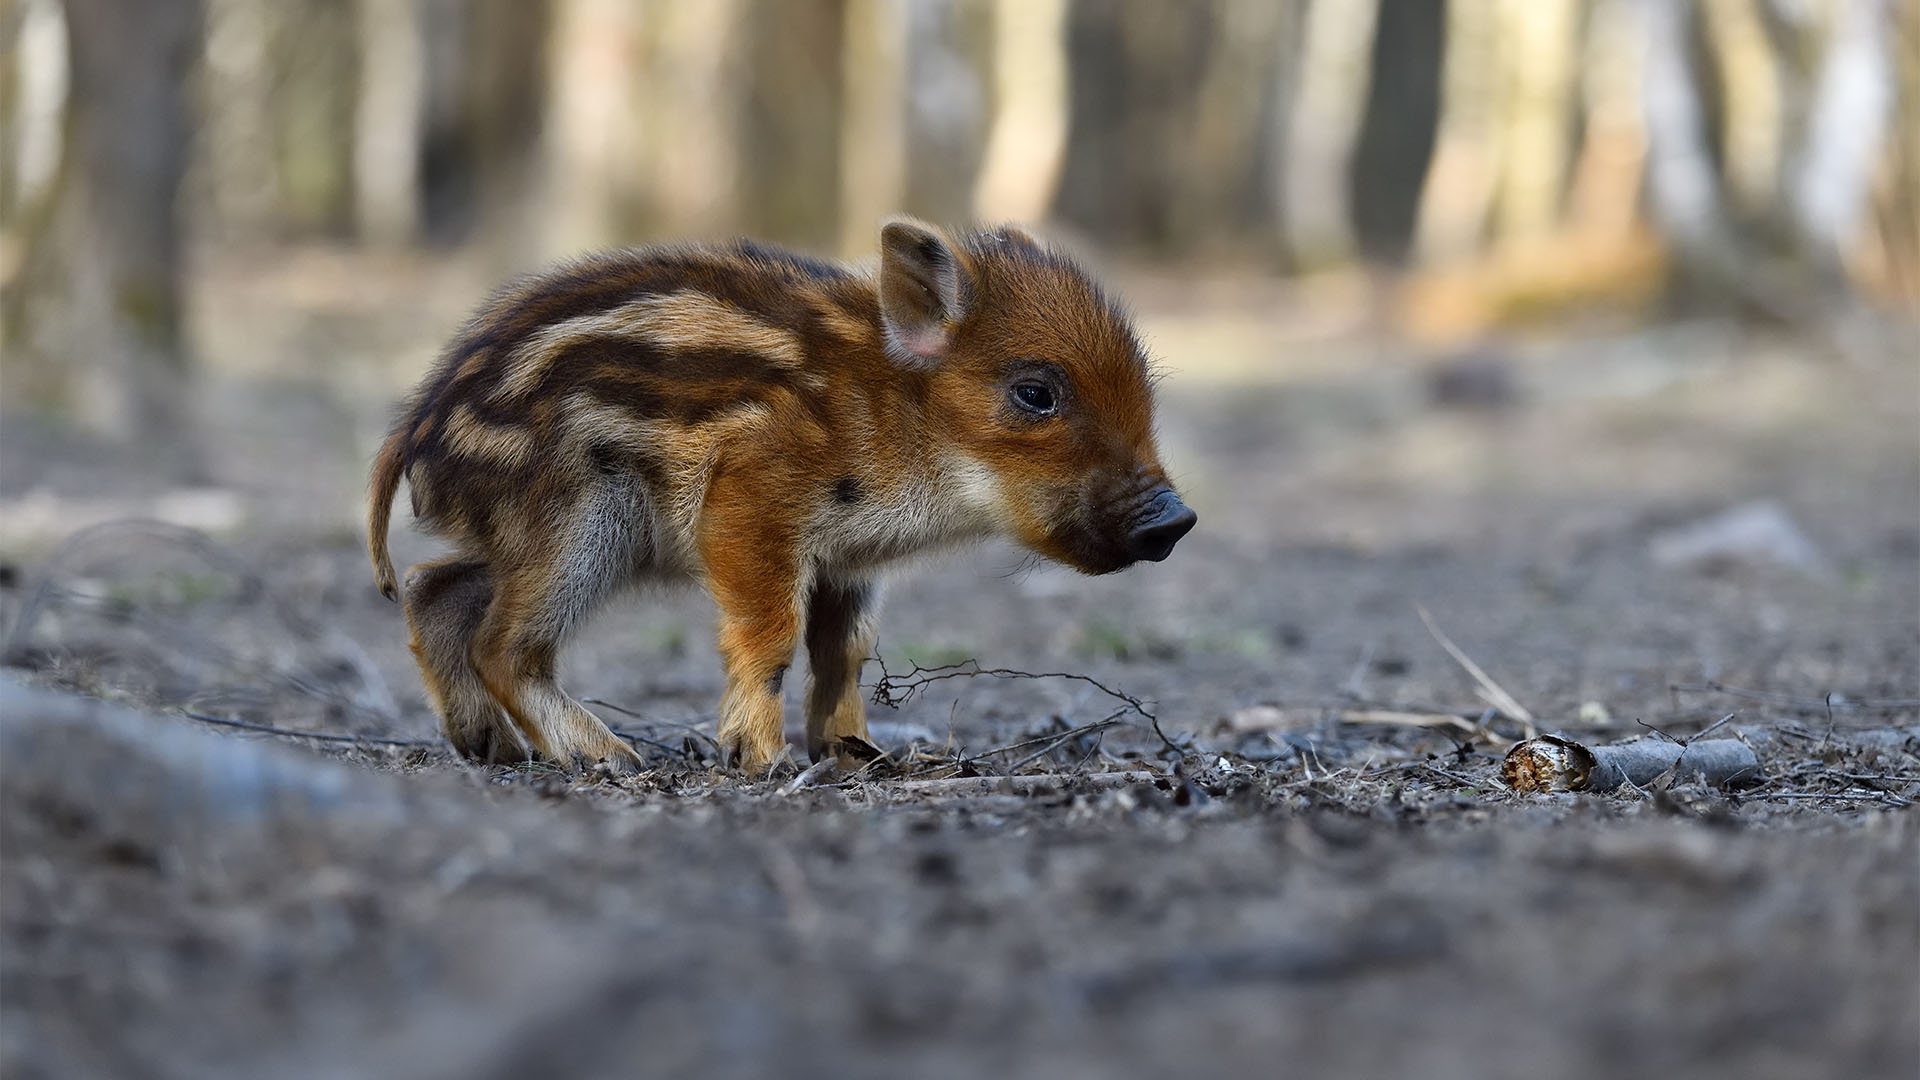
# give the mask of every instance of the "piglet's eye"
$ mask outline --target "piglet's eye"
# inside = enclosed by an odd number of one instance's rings
[[[1051,388],[1039,382],[1022,382],[1012,386],[1011,395],[1015,403],[1028,412],[1041,416],[1052,415],[1057,409],[1056,398]]]

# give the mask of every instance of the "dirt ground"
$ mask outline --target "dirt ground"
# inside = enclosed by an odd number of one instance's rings
[[[1023,1076],[1232,1075],[1908,1077],[1920,1060],[1920,554],[1920,351],[1910,329],[1842,349],[1707,322],[1566,329],[1440,354],[1271,312],[1279,301],[1144,290],[1143,325],[1166,364],[1164,448],[1202,522],[1167,563],[1085,580],[995,547],[909,569],[889,589],[882,633],[874,741],[890,755],[859,775],[729,777],[713,765],[710,711],[721,687],[705,597],[638,596],[601,617],[569,654],[565,681],[637,742],[653,769],[635,780],[459,766],[435,744],[398,611],[375,594],[357,536],[359,480],[391,396],[452,316],[395,314],[349,280],[334,283],[294,331],[283,308],[207,320],[209,490],[167,490],[128,457],[14,416],[0,430],[0,624],[8,633],[0,702],[0,1072],[9,1077]],[[1593,743],[1703,731],[1746,739],[1763,765],[1760,786],[1727,793],[1687,780],[1612,793],[1514,794],[1498,781],[1499,752],[1518,731],[1425,626],[1415,605],[1540,724]],[[394,741],[323,741],[236,731],[180,715]],[[924,669],[967,662],[1050,678],[968,676],[924,682]],[[397,557],[428,557],[431,540],[396,534]],[[180,525],[85,524],[156,513]],[[1454,717],[1415,727],[1382,714]]]

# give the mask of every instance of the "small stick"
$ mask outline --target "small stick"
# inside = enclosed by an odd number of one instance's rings
[[[1130,771],[1080,774],[1031,774],[997,777],[973,777],[898,781],[872,785],[884,791],[933,795],[976,795],[1009,794],[1026,795],[1083,782],[1099,788],[1114,788],[1145,783],[1154,783],[1169,779],[1166,774],[1145,770]]]
[[[897,677],[886,669],[884,660],[876,655],[882,669],[882,677],[874,686],[872,697],[875,703],[890,706],[904,705],[927,684],[948,679],[981,676],[994,678],[1031,680],[1058,679],[1082,682],[1125,704],[1138,714],[1150,718],[1152,714],[1140,699],[1112,688],[1087,675],[1076,673],[1054,672],[1035,673],[1002,668],[982,669],[977,660],[968,659],[955,664],[924,668],[914,662],[911,671]]]
[[[281,737],[294,737],[326,742],[403,747],[422,747],[443,745],[440,739],[388,737],[311,731],[283,728],[230,718],[217,717],[183,709],[179,713],[190,719],[207,724],[232,728]]]
[[[783,797],[789,796],[811,785],[837,767],[837,758],[832,755],[812,764],[779,790],[778,794]]]
[[[1478,780],[1438,767],[1426,762],[1420,762],[1418,768],[1452,781],[1464,787],[1472,789],[1484,789],[1491,786],[1488,782]]]
[[[1453,727],[1493,744],[1504,744],[1509,742],[1495,733],[1484,723],[1475,723],[1456,714],[1444,713],[1431,714],[1394,710],[1365,709],[1345,711],[1339,715],[1342,723],[1363,723],[1423,727]]]
[[[1062,732],[1037,736],[1018,742],[995,748],[951,762],[956,765],[974,764],[996,755],[1044,743],[1052,744],[1069,737],[1100,729],[1118,722],[1116,718],[1119,714],[1117,712],[1106,718]]]
[[[1876,801],[1899,807],[1911,806],[1910,801],[1887,792],[1800,793],[1782,792],[1770,792],[1745,796],[1759,799],[1778,800],[1810,799],[1815,800],[1835,800]]]
[[[1415,610],[1431,634],[1442,647],[1480,686],[1490,703],[1512,719],[1522,724],[1526,739],[1534,739],[1538,734],[1532,715],[1455,644],[1440,629],[1424,606],[1415,603]]]
[[[1118,723],[1119,711],[1102,720],[1066,731],[1060,734],[1039,749],[1008,766],[1007,773],[1016,773],[1024,766],[1046,755],[1068,740],[1090,732],[1096,732]]]
[[[695,725],[669,719],[648,717],[628,707],[596,697],[581,697],[581,703],[602,706],[649,724],[677,728],[704,740],[715,747],[716,751],[720,748],[714,737],[708,734]]]
[[[882,676],[874,685],[871,698],[876,704],[898,707],[906,703],[929,683],[948,679],[979,676],[1023,680],[1061,679],[1082,682],[1124,704],[1132,711],[1146,719],[1166,750],[1183,757],[1186,751],[1164,732],[1155,713],[1147,708],[1141,699],[1114,689],[1087,675],[1076,673],[1055,672],[1035,673],[1003,668],[982,669],[977,660],[969,659],[955,664],[924,668],[914,662],[907,674],[896,676],[887,670],[884,659],[877,654],[873,657],[882,669]]]
[[[686,750],[682,747],[676,747],[624,729],[608,728],[615,735],[630,742],[637,742],[683,758],[688,756]]]
[[[1733,720],[1738,713],[1729,713],[1682,742],[1689,743],[1698,740],[1704,740],[1709,734]]]

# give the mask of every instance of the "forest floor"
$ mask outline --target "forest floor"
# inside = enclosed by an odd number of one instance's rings
[[[651,769],[635,779],[461,766],[435,742],[397,609],[376,595],[358,538],[360,476],[397,380],[366,357],[329,360],[324,324],[270,370],[248,368],[240,342],[280,350],[242,325],[209,339],[209,488],[159,491],[134,461],[13,417],[0,431],[0,619],[9,667],[0,684],[0,1072],[9,1077],[977,1076],[1257,1075],[1909,1077],[1920,1055],[1920,554],[1920,367],[1911,348],[1855,357],[1707,322],[1514,336],[1438,356],[1355,333],[1276,331],[1258,299],[1196,308],[1149,298],[1144,326],[1167,365],[1163,447],[1202,523],[1167,562],[1096,580],[1036,566],[997,546],[910,569],[888,591],[871,716],[883,758],[859,775],[740,777],[717,769],[709,737],[721,679],[703,595],[649,593],[608,610],[568,654],[564,682],[637,742]],[[1501,749],[1520,732],[1437,636],[1441,633],[1547,729],[1591,743],[1713,733],[1745,739],[1762,763],[1760,786],[1727,792],[1684,779],[1611,793],[1515,794],[1498,779]],[[322,741],[223,728],[181,713],[358,739]],[[425,559],[434,543],[398,528],[396,555]],[[175,525],[85,524],[156,513]]]

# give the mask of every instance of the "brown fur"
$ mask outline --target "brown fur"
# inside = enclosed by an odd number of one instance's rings
[[[386,547],[390,502],[405,476],[418,518],[459,553],[408,573],[406,610],[428,691],[457,750],[477,760],[507,760],[530,751],[566,765],[600,760],[633,766],[638,757],[553,681],[559,647],[607,594],[643,580],[699,579],[716,597],[727,682],[718,735],[741,766],[763,768],[783,746],[779,684],[802,639],[810,661],[806,743],[816,758],[866,730],[857,674],[872,644],[876,573],[891,560],[998,533],[1084,571],[1103,574],[1129,564],[1125,538],[1150,493],[1167,488],[1154,443],[1148,368],[1124,316],[1073,263],[1012,230],[952,236],[903,220],[885,230],[880,268],[867,272],[756,245],[635,249],[586,259],[513,285],[482,307],[413,396],[374,462],[368,545],[382,593],[398,594]],[[1017,383],[1038,381],[1057,397],[1057,414],[1038,416],[1010,396]]]

